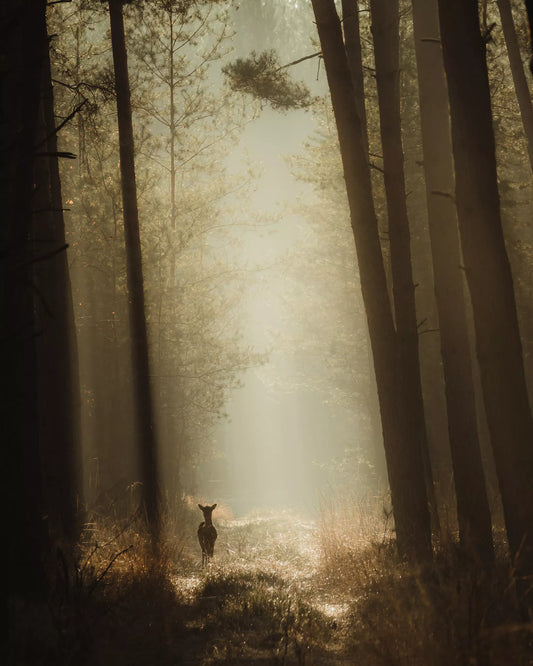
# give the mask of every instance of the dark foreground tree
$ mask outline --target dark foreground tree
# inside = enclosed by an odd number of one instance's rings
[[[33,269],[36,263],[46,257],[34,256],[31,239],[34,222],[33,187],[43,50],[48,46],[42,43],[45,20],[45,1],[27,3],[21,0],[0,4],[0,58],[2,62],[2,74],[0,80],[0,213],[2,220],[0,227],[0,320],[1,334],[0,357],[0,416],[3,458],[2,489],[2,503],[7,512],[8,557],[6,586],[10,593],[32,597],[44,596],[46,591],[43,561],[48,545],[46,527],[42,515],[41,464],[39,451],[37,373],[35,345],[37,329],[34,313]]]
[[[456,181],[456,200],[465,270],[473,308],[476,347],[486,414],[496,466],[511,554],[516,563],[519,574],[526,576],[533,573],[533,425],[526,384],[512,275],[502,230],[489,85],[485,55],[485,43],[480,33],[477,0],[438,0],[442,43],[449,93]]]
[[[45,259],[35,264],[34,276],[36,309],[39,325],[38,335],[36,339],[39,383],[39,435],[42,454],[45,497],[49,528],[53,536],[73,542],[78,537],[80,496],[80,398],[77,347],[70,277],[67,257],[58,158],[57,133],[47,31],[44,22],[39,43],[41,48],[42,88],[36,151],[34,209],[35,220],[33,238],[36,254],[46,255]]]
[[[150,531],[155,544],[159,537],[160,526],[156,436],[154,427],[152,395],[150,381],[147,327],[146,322],[141,248],[135,170],[134,146],[129,79],[123,17],[123,0],[110,0],[109,4],[119,135],[121,179],[127,266],[127,276],[131,337],[134,401],[135,416],[137,421],[143,493],[143,506]]]
[[[431,533],[423,466],[417,431],[407,418],[408,411],[404,402],[406,388],[390,304],[374,206],[364,139],[342,35],[341,25],[333,0],[312,0],[336,122],[360,274],[361,286],[367,317],[377,383],[387,464],[399,551],[420,560],[429,559],[431,555]]]
[[[448,427],[453,468],[461,546],[484,560],[491,559],[493,550],[491,519],[485,483],[477,425],[474,388],[464,295],[460,245],[453,191],[454,185],[452,151],[449,123],[449,109],[440,42],[437,0],[412,0],[415,48],[418,75],[423,157],[428,217],[435,286],[435,295],[438,314],[448,419]]]

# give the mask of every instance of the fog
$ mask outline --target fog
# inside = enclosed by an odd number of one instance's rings
[[[1,414],[4,472],[2,503],[7,506],[9,643],[0,661],[21,664],[303,664],[531,664],[533,581],[533,282],[533,110],[530,87],[532,3],[428,0],[82,0],[42,2],[0,2],[0,130]]]
[[[145,485],[139,442],[154,437],[160,488],[171,506],[193,496],[206,503],[220,502],[237,516],[254,509],[291,507],[315,516],[325,495],[382,496],[386,505],[387,477],[372,355],[334,118],[310,2],[254,2],[237,5],[208,4],[187,15],[142,4],[129,6],[124,12],[135,147],[135,163],[150,378],[140,398],[135,363],[139,344],[131,326],[130,253],[123,239],[121,174],[116,127],[108,17],[104,10],[78,8],[73,15],[59,8],[55,18],[59,41],[54,75],[75,80],[55,90],[58,113],[64,118],[80,103],[84,108],[59,136],[60,150],[78,149],[78,161],[60,160],[70,271],[73,289],[81,392],[81,464],[88,506],[117,502],[129,506],[131,490]],[[416,87],[410,74],[414,66],[408,14],[401,18],[406,37],[402,65],[407,75],[402,78],[403,144],[415,295],[422,382],[430,443],[426,471],[433,469],[439,503],[453,495],[439,331],[434,295]],[[361,10],[361,28],[371,162],[370,176],[389,301],[393,301],[390,241],[369,17]],[[300,109],[297,95],[285,109],[271,89],[261,98],[248,83],[239,84],[232,68],[265,52],[273,53],[275,74],[306,87],[311,98]],[[149,401],[153,424],[142,431],[142,412]]]
[[[347,316],[344,303],[342,312],[314,308],[305,289],[306,283],[313,280],[311,267],[302,256],[313,230],[301,208],[319,204],[314,188],[294,175],[294,160],[305,155],[305,151],[323,120],[317,114],[307,110],[276,111],[265,104],[257,117],[246,126],[238,143],[227,158],[229,168],[238,173],[243,163],[250,162],[258,172],[250,197],[248,214],[252,220],[258,214],[267,224],[243,230],[241,254],[253,268],[241,302],[243,341],[255,349],[268,352],[265,364],[242,373],[241,386],[231,391],[226,405],[227,419],[217,427],[215,437],[226,462],[225,478],[219,466],[211,479],[200,472],[198,490],[202,496],[211,497],[220,492],[237,515],[259,508],[290,507],[315,515],[325,494],[342,485],[345,492],[347,463],[355,481],[349,492],[364,494],[369,480],[361,479],[354,451],[360,446],[369,461],[375,455],[358,430],[356,411],[366,409],[365,403],[340,404],[321,387],[328,372],[326,357],[321,357],[320,343],[307,354],[298,354],[298,348],[312,332],[297,312],[303,307],[314,321],[312,330],[320,332],[326,320]],[[286,63],[314,52],[311,40],[300,36],[290,46],[277,38],[275,31],[263,31],[252,47],[256,50],[276,49]],[[325,74],[317,59],[294,66],[294,79],[305,82],[314,95],[323,96],[327,93]],[[248,56],[250,25],[234,36],[232,58]],[[353,299],[353,316],[361,317],[362,313]],[[335,282],[327,282],[322,290],[335,290]],[[355,265],[355,246],[347,248]],[[360,353],[369,354],[363,343]],[[348,225],[347,213],[343,223]]]
[[[178,28],[174,69],[167,62],[168,17],[140,6],[125,11],[136,156],[136,168],[150,358],[154,426],[162,491],[172,504],[176,497],[198,497],[207,503],[220,502],[237,516],[255,509],[290,507],[315,515],[324,494],[335,489],[357,494],[376,491],[382,455],[372,373],[353,242],[338,157],[330,150],[325,164],[321,144],[336,145],[322,62],[315,57],[287,68],[292,80],[305,84],[316,101],[308,109],[279,110],[245,92],[231,92],[224,67],[255,52],[274,51],[281,66],[317,52],[310,5],[302,2],[249,3],[227,10],[208,7]],[[143,475],[135,441],[141,428],[130,361],[134,346],[127,325],[125,258],[119,212],[120,186],[113,143],[107,140],[113,130],[111,100],[99,97],[98,87],[107,75],[100,55],[109,33],[106,12],[88,12],[88,32],[80,9],[77,32],[64,40],[70,71],[97,83],[83,92],[94,106],[60,137],[65,148],[77,144],[80,155],[77,165],[62,161],[64,198],[69,204],[68,238],[80,357],[82,461],[86,502],[129,504],[128,494]],[[174,89],[174,117],[169,109],[167,80],[173,70],[179,84]],[[81,98],[61,88],[57,102],[66,109]],[[59,10],[59,32],[73,17]],[[160,43],[160,50],[147,49],[144,43]]]

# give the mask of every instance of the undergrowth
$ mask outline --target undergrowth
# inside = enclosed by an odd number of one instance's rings
[[[180,518],[166,521],[164,541],[156,558],[133,519],[125,524],[96,519],[87,527],[74,553],[58,550],[50,561],[50,594],[45,603],[10,600],[10,664],[25,666],[167,666],[181,664],[360,664],[366,666],[525,666],[533,663],[533,624],[518,616],[512,574],[502,546],[490,573],[464,560],[451,538],[435,555],[434,565],[425,569],[411,567],[397,558],[389,514],[379,507],[329,500],[318,524],[302,521],[290,513],[254,515],[238,522],[221,510],[217,524],[218,533],[214,560],[203,570],[195,533],[199,517],[194,502]]]
[[[476,666],[519,666],[533,663],[533,622],[523,620],[519,614],[512,570],[503,543],[498,543],[495,564],[489,571],[464,557],[453,538],[447,537],[445,547],[436,551],[433,564],[422,569],[410,566],[398,558],[388,514],[379,515],[375,508],[362,511],[356,507],[330,503],[323,512],[320,531],[322,559],[321,572],[330,590],[347,600],[349,610],[347,614],[345,645],[354,662],[370,666]]]

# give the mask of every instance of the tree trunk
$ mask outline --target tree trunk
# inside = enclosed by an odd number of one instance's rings
[[[530,92],[524,70],[520,48],[518,43],[514,21],[509,0],[497,0],[498,7],[501,19],[503,32],[506,44],[513,81],[522,119],[527,145],[528,154],[531,168],[533,175],[533,108]]]
[[[137,420],[143,487],[143,502],[149,529],[155,544],[159,538],[160,526],[156,438],[154,429],[152,396],[150,378],[141,249],[135,173],[133,129],[122,4],[122,0],[110,0],[109,4],[113,58],[115,77],[120,150],[120,160],[127,267],[130,324],[132,339],[132,357],[134,400]]]
[[[418,75],[422,138],[428,217],[435,285],[435,295],[438,313],[448,418],[448,427],[453,468],[461,544],[466,552],[471,552],[484,562],[492,560],[493,552],[491,519],[484,476],[477,425],[474,388],[461,267],[461,254],[456,210],[453,198],[454,179],[447,93],[440,42],[437,0],[413,0],[413,15],[415,46]]]
[[[45,598],[47,588],[43,561],[48,549],[48,536],[42,510],[41,465],[39,449],[37,375],[35,350],[36,324],[34,311],[33,268],[39,257],[33,257],[31,238],[33,227],[33,179],[43,52],[40,47],[45,23],[45,1],[29,3],[15,0],[9,3],[0,3],[0,54],[2,62],[2,76],[0,80],[0,95],[3,102],[0,129],[0,209],[2,216],[0,231],[0,322],[1,329],[0,362],[0,419],[3,445],[2,504],[7,510],[8,520],[6,530],[9,535],[7,587],[9,594]]]
[[[394,307],[397,337],[404,384],[401,389],[405,394],[406,407],[424,463],[425,478],[432,519],[435,531],[439,533],[440,529],[429,453],[422,392],[418,340],[418,331],[411,259],[410,234],[406,199],[400,106],[399,31],[399,0],[370,0],[373,35],[385,188],[387,208]]]
[[[346,52],[354,90],[355,100],[361,124],[361,129],[363,137],[363,145],[368,159],[369,147],[367,117],[366,113],[364,75],[362,59],[360,35],[359,6],[359,0],[342,0],[342,25]]]
[[[455,162],[457,211],[465,268],[473,309],[476,345],[484,402],[497,471],[511,553],[516,560],[519,574],[533,574],[533,424],[526,385],[512,276],[502,231],[489,86],[484,44],[480,31],[476,0],[438,0],[444,60],[448,84],[452,126],[452,138]]]
[[[360,274],[362,292],[367,316],[379,396],[384,440],[399,552],[418,560],[431,559],[431,532],[420,447],[406,417],[400,360],[388,294],[377,223],[371,191],[369,167],[365,155],[364,140],[342,36],[341,26],[333,0],[312,0],[337,127]]]
[[[43,23],[42,46],[42,82],[38,150],[44,154],[36,159],[35,180],[36,191],[35,195],[36,221],[34,237],[35,252],[51,256],[35,265],[35,283],[38,295],[36,307],[40,328],[37,344],[39,381],[40,437],[49,527],[56,536],[74,542],[79,534],[80,450],[80,399],[77,348],[71,287],[67,257],[57,150],[57,139],[47,31]]]

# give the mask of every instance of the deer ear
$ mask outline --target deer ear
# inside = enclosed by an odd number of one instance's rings
[[[198,504],[199,509],[203,511],[204,509],[204,507],[200,504]]]
[[[216,503],[212,505],[211,509],[214,510],[216,508],[217,504]]]

